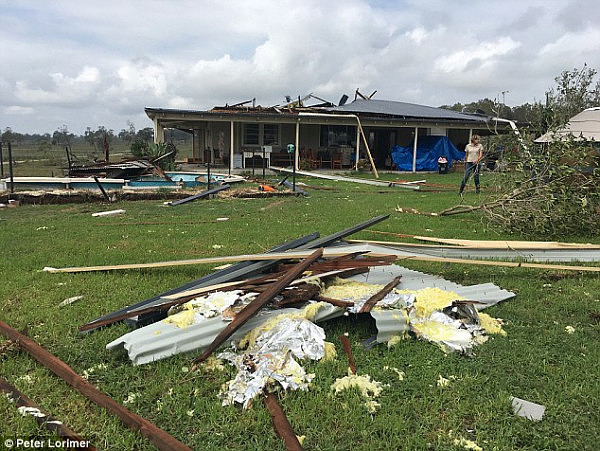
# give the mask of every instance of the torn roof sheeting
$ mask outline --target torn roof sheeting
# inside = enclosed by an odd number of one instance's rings
[[[107,345],[107,349],[114,349],[124,346],[134,364],[144,364],[183,352],[202,349],[210,344],[214,339],[227,325],[219,316],[207,319],[200,324],[182,328],[161,321],[125,334]],[[464,298],[481,302],[478,310],[515,296],[513,292],[506,291],[491,283],[482,284],[466,287],[446,280],[438,276],[430,275],[394,265],[371,268],[369,273],[352,276],[353,280],[374,284],[386,284],[398,275],[402,276],[398,289],[416,290],[422,288],[435,287],[448,291],[452,291]],[[376,321],[379,342],[385,342],[392,336],[408,329],[407,323],[402,321],[397,312],[380,310],[370,312]],[[232,336],[231,340],[239,339],[248,332],[273,317],[281,314],[298,312],[299,309],[288,308],[277,310],[264,310],[250,320]],[[314,322],[321,322],[343,315],[345,310],[338,307],[328,305],[320,308],[314,318]]]

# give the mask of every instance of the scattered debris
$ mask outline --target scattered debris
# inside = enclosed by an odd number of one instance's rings
[[[380,404],[373,399],[379,397],[384,388],[382,383],[371,379],[370,375],[366,374],[360,376],[349,372],[349,374],[343,378],[339,378],[332,384],[331,389],[336,395],[345,390],[354,389],[358,389],[362,397],[366,399],[365,406],[370,414],[375,413]]]
[[[105,211],[101,212],[93,213],[92,216],[95,217],[111,216],[123,214],[127,211],[123,209],[118,209],[116,210]]]
[[[406,375],[405,373],[397,368],[388,366],[384,366],[383,370],[389,370],[394,372],[397,374],[398,378],[399,381],[403,381],[405,379]]]
[[[186,445],[177,440],[149,421],[131,412],[97,389],[91,384],[72,370],[67,364],[51,354],[32,340],[0,320],[0,332],[9,339],[18,342],[19,346],[42,364],[64,380],[93,402],[101,406],[118,417],[131,428],[138,431],[154,443],[159,449],[180,450],[191,450]]]
[[[360,178],[354,178],[321,173],[305,171],[295,171],[297,175],[306,176],[330,180],[348,182],[377,186],[388,187],[398,187],[416,190],[421,188],[417,185],[413,184],[390,182]],[[269,169],[279,172],[288,173],[290,174],[294,172],[289,169],[271,166]]]
[[[0,377],[0,392],[4,393],[9,401],[17,406],[19,412],[24,416],[30,415],[34,417],[39,425],[43,426],[50,431],[54,433],[59,437],[81,443],[87,443],[87,446],[77,447],[79,449],[95,450],[96,448],[89,444],[89,440],[85,440],[65,425],[59,420],[44,411],[30,399],[20,392],[5,380]]]
[[[64,300],[59,304],[58,305],[59,308],[61,308],[71,304],[80,300],[84,298],[84,296],[83,295],[79,295],[77,296],[71,297]]]
[[[271,416],[274,427],[278,436],[280,436],[283,440],[287,451],[302,451],[302,446],[299,437],[294,432],[280,405],[278,404],[276,395],[272,393],[266,393],[263,399],[263,401]]]
[[[575,328],[572,326],[569,325],[565,327],[565,331],[569,334],[571,334],[575,333]]]
[[[450,376],[449,378],[445,378],[441,375],[439,375],[437,382],[437,386],[443,388],[448,387],[450,384],[451,380],[455,380],[456,379],[455,376]]]
[[[301,274],[315,261],[323,255],[323,249],[319,248],[307,258],[299,263],[247,305],[243,309],[240,313],[238,313],[228,326],[222,331],[194,362],[191,371],[193,371],[197,365],[208,357],[213,352],[242,325],[246,322],[253,316],[263,307],[273,300],[273,298],[289,285],[297,276]]]
[[[460,437],[462,438],[455,438],[453,442],[454,445],[457,446],[463,447],[465,449],[473,451],[483,451],[483,447],[482,449],[476,442]]]
[[[348,357],[349,367],[351,374],[356,374],[357,372],[355,363],[351,348],[351,344],[347,335],[348,334],[344,334],[339,337],[345,352]]]
[[[201,193],[190,196],[180,200],[172,201],[168,204],[171,206],[175,206],[211,196],[220,192],[226,190],[230,188],[230,184],[225,184],[215,188],[201,192]]]
[[[511,396],[510,398],[513,410],[516,415],[526,418],[532,421],[541,421],[545,412],[545,406]]]
[[[405,208],[398,206],[397,206],[395,210],[396,211],[402,213],[408,213],[427,216],[438,216],[438,213],[430,212],[422,212],[413,208]]]

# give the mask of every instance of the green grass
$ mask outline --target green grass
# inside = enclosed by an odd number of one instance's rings
[[[143,366],[132,366],[124,352],[106,352],[105,345],[129,330],[123,324],[83,336],[77,333],[77,326],[106,313],[177,286],[212,271],[209,265],[105,273],[51,274],[39,271],[45,266],[75,266],[143,262],[260,252],[280,243],[318,230],[324,236],[383,213],[392,216],[372,229],[401,233],[463,238],[520,238],[490,231],[478,215],[433,217],[394,212],[397,205],[427,211],[438,211],[456,204],[460,174],[383,174],[383,179],[422,179],[447,185],[449,192],[418,192],[301,178],[308,185],[334,188],[330,190],[310,190],[309,198],[239,199],[214,199],[168,208],[159,201],[37,206],[0,210],[0,247],[1,251],[0,318],[19,330],[26,327],[28,335],[80,373],[103,362],[108,368],[91,373],[90,381],[120,403],[131,393],[141,393],[128,407],[195,449],[283,449],[265,408],[257,401],[251,411],[222,406],[216,394],[233,373],[201,373],[201,377],[183,384],[179,382],[195,353],[180,355]],[[597,379],[600,372],[600,326],[589,314],[600,311],[600,278],[597,274],[405,262],[406,266],[464,284],[491,282],[517,293],[517,297],[487,310],[506,321],[507,337],[495,337],[478,348],[474,357],[446,355],[434,345],[410,339],[389,350],[383,344],[366,351],[358,343],[376,333],[374,322],[366,318],[340,318],[323,325],[329,340],[336,344],[339,359],[330,363],[304,363],[308,370],[317,374],[310,392],[287,392],[279,400],[297,434],[306,436],[305,448],[325,450],[420,449],[457,449],[452,440],[461,436],[475,441],[485,449],[596,449],[600,435],[600,391]],[[0,375],[101,449],[152,449],[150,442],[123,426],[117,419],[91,403],[24,353],[10,350],[1,355]],[[333,380],[346,374],[347,363],[336,336],[349,331],[359,372],[389,385],[383,390],[377,415],[369,416],[356,392],[333,398],[328,390]],[[0,436],[48,436],[31,418],[24,418],[0,396]],[[508,397],[512,395],[546,405],[545,418],[537,424],[512,415]],[[466,203],[476,203],[498,183],[484,173],[482,197],[467,191]],[[125,208],[125,217],[92,218],[91,212]],[[62,309],[56,307],[64,298],[84,294],[83,300]],[[450,387],[442,389],[435,384],[439,375],[457,377]],[[365,230],[351,238],[386,239]],[[404,382],[384,366],[396,367],[407,373]],[[123,225],[123,223],[161,221],[169,225]],[[201,222],[227,216],[230,221],[214,223]],[[565,240],[590,241],[589,237],[565,237]],[[566,325],[574,326],[575,334],[566,334]]]

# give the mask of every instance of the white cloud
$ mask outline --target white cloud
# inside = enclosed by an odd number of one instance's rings
[[[336,102],[344,92],[352,97],[356,87],[368,94],[378,91],[375,97],[433,105],[468,102],[509,90],[508,104],[518,105],[542,97],[560,71],[588,65],[600,70],[600,26],[586,10],[599,10],[591,0],[578,0],[575,7],[565,8],[562,2],[506,0],[500,3],[475,2],[459,4],[441,0],[392,2],[360,0],[252,1],[181,0],[166,2],[160,0],[84,2],[69,0],[50,2],[0,0],[0,52],[3,56],[3,70],[0,76],[0,124],[24,131],[51,131],[64,122],[76,133],[101,124],[114,129],[124,128],[129,118],[140,128],[151,124],[142,111],[144,106],[199,109],[256,98],[257,104],[272,105],[283,101],[285,95],[297,96],[311,92]],[[105,11],[119,11],[108,16]]]
[[[98,68],[86,66],[74,77],[70,77],[62,73],[52,73],[47,76],[53,81],[52,85],[49,89],[29,87],[27,82],[21,81],[16,81],[16,97],[21,100],[27,105],[38,104],[73,105],[81,104],[92,100],[97,85],[100,77]]]
[[[434,65],[436,70],[446,73],[459,73],[468,70],[476,70],[488,68],[498,63],[498,57],[503,56],[516,49],[522,44],[515,41],[510,37],[502,37],[493,42],[485,41],[474,45],[467,49],[454,52],[446,56],[438,58]],[[474,62],[477,67],[472,67]]]
[[[585,56],[600,52],[600,29],[591,27],[586,29],[575,32],[571,32],[561,36],[555,41],[547,44],[542,47],[540,51],[540,56],[547,58],[562,58],[566,57],[570,59],[577,57]]]
[[[10,116],[11,115],[29,115],[33,113],[35,111],[34,108],[15,105],[10,105],[12,106],[5,107],[3,111],[6,115]]]

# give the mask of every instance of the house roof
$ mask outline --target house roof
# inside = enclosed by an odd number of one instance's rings
[[[336,107],[330,108],[329,111],[336,112],[372,114],[391,116],[406,118],[423,118],[439,120],[447,120],[470,121],[485,123],[488,117],[481,115],[462,113],[456,111],[422,105],[403,102],[386,100],[371,100],[357,99],[351,103]]]
[[[577,140],[600,141],[600,106],[587,109],[572,117],[564,127],[556,131],[548,132],[535,140],[536,143],[543,143],[550,142],[561,139],[566,139],[570,136]]]
[[[165,127],[190,128],[199,121],[240,121],[244,122],[263,121],[270,121],[282,123],[295,123],[301,120],[304,123],[352,124],[355,120],[349,114],[355,114],[360,116],[363,125],[372,126],[382,125],[389,126],[439,126],[443,125],[468,128],[484,128],[490,118],[484,115],[463,113],[445,109],[403,102],[384,100],[365,100],[359,99],[345,105],[336,107],[268,107],[239,105],[227,106],[219,106],[207,111],[152,108],[145,108],[146,114],[153,120],[158,119]]]

